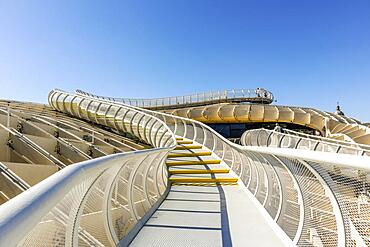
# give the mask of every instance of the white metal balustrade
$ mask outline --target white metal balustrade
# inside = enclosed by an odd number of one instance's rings
[[[215,91],[194,94],[190,95],[182,96],[160,98],[150,99],[140,99],[118,98],[113,97],[109,98],[90,94],[81,90],[76,90],[76,92],[87,96],[93,96],[97,98],[104,99],[108,99],[115,102],[133,106],[151,109],[174,107],[193,105],[198,105],[206,103],[208,104],[212,103],[229,102],[247,102],[268,103],[268,104],[273,102],[274,98],[273,94],[267,90],[260,88],[255,89],[238,89]]]
[[[109,99],[80,93],[72,94],[54,90],[49,97],[49,102],[54,108],[72,115],[110,127],[118,131],[129,132],[156,148],[154,149],[104,157],[68,167],[33,187],[0,207],[0,243],[7,243],[36,245],[41,242],[56,246],[78,244],[83,245],[115,245],[119,239],[132,236],[150,211],[155,209],[155,203],[166,195],[167,181],[167,174],[163,164],[163,159],[175,144],[174,135],[188,139],[205,146],[224,161],[240,177],[239,184],[260,204],[261,212],[275,222],[280,234],[288,236],[292,244],[300,246],[361,246],[370,244],[370,219],[369,184],[370,158],[359,156],[268,147],[254,147],[240,146],[230,142],[204,124],[188,119],[120,104]],[[242,222],[240,228],[245,224],[253,224],[253,222]]]
[[[70,166],[32,187],[20,195],[14,198],[0,207],[0,246],[113,246],[118,244],[119,239],[123,238],[136,224],[140,224],[140,220],[165,193],[167,185],[167,177],[163,165],[163,158],[167,154],[165,149],[140,151],[128,154],[117,154],[104,157]]]
[[[173,134],[161,120],[139,111],[122,106],[114,106],[108,103],[97,103],[85,98],[70,95],[60,91],[54,91],[50,93],[49,102],[54,108],[91,121],[93,116],[95,123],[101,123],[120,131],[124,131],[143,139],[154,147],[153,149],[122,154],[117,154],[83,162],[68,167],[38,184],[0,207],[0,246],[114,246],[133,229],[138,227],[143,216],[165,196],[167,187],[167,172],[164,163],[167,153],[175,147],[176,140]],[[66,99],[71,99],[72,104],[67,104]]]
[[[351,142],[347,142],[318,136],[310,135],[293,131],[285,129],[281,132],[273,130],[262,129],[249,130],[243,133],[242,137],[240,139],[241,144],[247,146],[279,147],[284,148],[290,148],[308,150],[339,153],[367,156],[370,156],[370,145],[359,144]]]

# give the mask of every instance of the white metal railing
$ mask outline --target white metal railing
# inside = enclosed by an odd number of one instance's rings
[[[141,109],[141,110],[158,118],[165,122],[175,135],[187,138],[199,143],[211,150],[230,166],[247,188],[257,199],[270,215],[291,239],[295,244],[303,246],[311,244],[318,239],[325,245],[332,246],[346,246],[346,244],[354,243],[358,245],[370,243],[367,239],[367,231],[370,227],[370,221],[363,222],[359,219],[370,218],[370,210],[369,187],[370,158],[344,154],[337,154],[299,150],[294,150],[281,148],[240,146],[227,140],[208,126],[200,122],[167,114]],[[109,98],[98,97],[99,99],[112,102]],[[87,97],[96,98],[93,94]]]
[[[150,209],[162,198],[166,195],[167,179],[163,161],[167,154],[168,150],[163,148],[110,155],[69,166],[39,183],[6,203],[0,207],[0,246],[100,246],[116,246],[121,238],[127,235]]]
[[[153,189],[160,185],[159,193],[152,192],[152,204],[165,194],[167,175],[162,161],[152,161],[148,157],[161,160],[173,146],[175,140],[173,134],[195,141],[210,149],[232,168],[250,193],[254,195],[266,212],[295,244],[302,246],[319,242],[329,246],[342,246],[353,243],[358,245],[369,244],[367,236],[370,225],[369,182],[370,158],[359,156],[268,147],[254,147],[240,146],[230,142],[209,127],[197,121],[129,106],[91,95],[71,94],[55,91],[50,94],[49,101],[53,107],[69,114],[110,127],[119,131],[129,132],[156,147],[164,147],[156,149],[106,157],[70,166],[16,197],[0,207],[0,243],[13,243],[6,240],[15,238],[17,233],[24,237],[26,232],[29,242],[21,241],[20,245],[43,243],[50,245],[47,241],[48,235],[69,245],[75,240],[82,244],[107,245],[115,244],[118,238],[130,237],[130,229],[140,225],[140,216],[146,217],[145,211],[150,212],[148,201],[143,191]],[[153,176],[146,176],[146,171],[153,172],[158,179],[154,182]],[[48,227],[50,222],[54,223],[56,228]],[[103,225],[95,225],[96,220]],[[79,175],[74,176],[76,168]],[[99,213],[106,216],[99,218]],[[109,182],[113,179],[119,183]],[[121,164],[132,164],[125,167]],[[122,168],[122,173],[116,172]],[[139,212],[139,208],[146,209]]]
[[[49,95],[49,104],[55,109],[59,111],[64,112],[73,116],[107,126],[119,132],[124,132],[129,133],[139,138],[154,147],[174,146],[176,143],[175,137],[170,129],[164,122],[157,118],[138,109],[135,109],[126,105],[114,104],[104,101],[94,100],[88,97],[68,93],[58,90],[53,90]]]
[[[167,171],[164,162],[168,152],[176,146],[176,140],[170,129],[160,120],[150,115],[128,107],[115,105],[105,102],[97,102],[90,99],[71,94],[58,90],[53,90],[49,95],[49,102],[52,107],[60,111],[91,121],[108,126],[120,132],[124,131],[136,136],[154,147],[153,149],[112,155],[71,165],[41,182],[6,203],[0,207],[0,246],[43,246],[56,246],[60,244],[67,246],[87,245],[92,246],[114,246],[118,244],[120,239],[134,235],[137,227],[165,196],[168,188]]]
[[[244,132],[240,140],[241,144],[247,146],[255,146],[274,147],[289,148],[309,150],[327,152],[331,152],[338,153],[359,155],[366,156],[370,156],[370,146],[366,145],[332,139],[318,136],[310,135],[289,130],[283,128],[282,132],[272,130],[262,129],[258,129],[250,130]]]
[[[238,101],[270,103],[273,102],[274,97],[272,93],[266,90],[261,88],[255,89],[238,89],[215,91],[194,94],[190,95],[169,97],[162,98],[148,99],[140,99],[118,98],[108,98],[109,100],[120,103],[137,107],[148,108],[157,108],[175,106],[188,105],[211,102],[229,102]],[[76,90],[76,92],[87,96],[93,96],[97,98],[103,99],[107,99],[107,97],[99,96],[88,93],[81,90]]]

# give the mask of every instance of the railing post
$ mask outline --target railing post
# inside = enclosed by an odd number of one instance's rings
[[[278,147],[281,147],[282,141],[284,138],[284,136],[279,134],[281,138],[280,138],[278,143]]]
[[[300,142],[301,142],[302,138],[299,138],[295,146],[295,149],[297,149]]]
[[[7,125],[6,125],[8,129],[10,126],[10,104],[8,101],[7,108]]]
[[[133,188],[137,172],[141,166],[145,161],[148,157],[149,156],[145,157],[142,160],[135,164],[135,166],[131,171],[127,184],[128,187],[127,194],[128,205],[130,209],[129,212],[132,218],[137,222],[139,219],[139,217],[137,213],[136,207],[133,201],[134,192],[134,188]]]
[[[108,237],[109,240],[112,245],[116,245],[120,241],[119,240],[114,230],[113,225],[111,214],[111,208],[113,197],[113,188],[115,188],[116,197],[118,193],[118,185],[117,181],[120,174],[122,170],[127,164],[127,162],[126,161],[123,165],[114,169],[114,172],[112,172],[112,176],[110,178],[109,177],[107,182],[108,186],[105,187],[104,196],[104,202],[102,210],[104,215],[105,215],[104,219],[104,224],[105,228],[109,234]],[[117,201],[117,197],[113,200]],[[76,246],[78,245],[74,245],[72,246]]]
[[[268,136],[266,143],[267,148],[269,145],[270,147],[269,142],[272,134],[273,134],[272,130]]]
[[[256,140],[257,144],[257,146],[260,146],[259,142],[259,138],[261,130],[259,130],[257,134]]]

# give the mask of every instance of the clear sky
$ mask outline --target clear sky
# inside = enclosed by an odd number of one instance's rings
[[[305,1],[263,0],[220,1],[214,0],[97,1],[89,0],[84,1],[66,0],[58,1],[0,0],[0,98],[42,102],[47,102],[48,91],[55,88],[73,91],[78,88],[102,95],[122,97],[153,97],[170,96],[230,88],[249,88],[262,87],[272,91],[278,100],[277,104],[313,107],[333,112],[338,100],[345,113],[366,122],[370,121],[370,0],[339,1],[309,0]]]

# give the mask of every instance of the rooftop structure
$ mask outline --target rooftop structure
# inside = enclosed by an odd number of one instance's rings
[[[1,182],[6,181],[8,187],[1,187],[6,202],[0,206],[0,246],[232,246],[365,246],[370,244],[370,218],[369,183],[370,161],[365,143],[369,136],[367,127],[353,119],[308,108],[228,102],[203,102],[201,106],[188,106],[180,109],[168,108],[156,111],[124,103],[120,100],[93,95],[79,91],[75,94],[54,89],[49,95],[49,106],[19,102],[3,103],[0,110],[0,123],[4,133],[2,150],[8,154],[1,155],[3,165]],[[244,122],[294,123],[311,128],[327,137],[319,137],[286,131],[254,130],[242,135],[242,146],[231,142],[205,124],[213,122]],[[51,167],[49,173],[39,176],[44,167]],[[39,178],[27,186],[28,177]]]
[[[236,103],[245,102],[265,104],[269,104],[273,102],[274,98],[273,94],[267,90],[260,88],[255,89],[237,89],[206,92],[202,93],[198,93],[190,95],[149,99],[138,99],[122,98],[106,97],[93,95],[100,98],[107,98],[112,101],[125,104],[132,106],[139,107],[152,110],[175,109],[192,106],[200,106],[218,103]],[[76,90],[77,93],[87,95],[92,95],[92,94],[85,92],[81,90]]]

